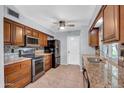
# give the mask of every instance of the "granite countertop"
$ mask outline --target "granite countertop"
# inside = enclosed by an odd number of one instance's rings
[[[19,58],[12,58],[4,60],[4,65],[7,65],[16,63],[27,60],[31,60],[31,58],[21,57],[17,57]]]
[[[86,59],[89,57],[96,57],[94,56],[89,56],[83,55],[83,59],[84,65],[88,73],[89,80],[90,82],[91,88],[105,88],[103,87],[111,88],[109,87],[118,88],[123,88],[124,86],[124,68],[121,67],[117,65],[112,63],[113,62],[107,61],[108,60],[98,63],[91,63]]]

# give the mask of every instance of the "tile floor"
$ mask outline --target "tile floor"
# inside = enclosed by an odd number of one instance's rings
[[[24,88],[83,88],[83,77],[81,72],[80,71],[80,67],[76,65],[61,65],[55,69],[53,69],[53,68],[46,72],[45,75],[44,75],[36,81],[32,83],[31,83]]]

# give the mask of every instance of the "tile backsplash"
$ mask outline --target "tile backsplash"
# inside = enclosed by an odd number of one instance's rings
[[[5,45],[4,48],[4,53],[10,53],[14,52],[17,53],[19,48],[18,46],[9,45]]]

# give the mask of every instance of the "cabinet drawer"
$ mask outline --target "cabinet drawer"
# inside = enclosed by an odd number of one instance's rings
[[[31,67],[31,60],[29,60],[21,62],[21,68],[27,68]]]
[[[23,85],[23,87],[27,85],[29,83],[30,83],[31,78],[27,75],[28,76],[24,76],[26,77],[21,80],[17,82],[16,82],[14,87],[19,88],[21,88]]]
[[[15,72],[13,73],[12,73],[8,75],[5,76],[5,82],[7,83],[14,82],[19,79],[21,74],[19,73],[21,72]]]
[[[13,88],[22,88],[23,85],[23,87],[30,83],[31,78],[29,76],[25,76],[25,77],[18,81],[14,83],[15,82],[11,83],[8,83],[8,86],[6,87]]]
[[[15,82],[21,79],[21,78],[25,78],[23,77],[27,75],[31,76],[31,70],[27,69],[23,69],[25,70],[21,70],[17,72],[15,72],[5,76],[5,81],[6,83]],[[22,74],[22,72],[23,72],[23,73]]]
[[[5,66],[4,72],[5,70],[5,75],[7,75],[20,70],[20,63],[16,63],[16,64],[9,65]]]

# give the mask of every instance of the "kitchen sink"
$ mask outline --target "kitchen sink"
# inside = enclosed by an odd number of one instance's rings
[[[98,63],[102,61],[100,58],[97,58],[89,57],[87,58],[90,63]]]

